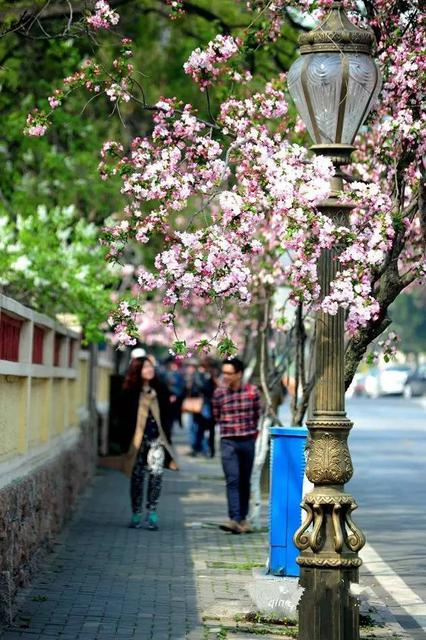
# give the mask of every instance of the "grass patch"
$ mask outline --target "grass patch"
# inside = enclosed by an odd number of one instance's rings
[[[284,617],[280,617],[276,614],[267,615],[255,611],[244,614],[237,614],[234,618],[236,622],[236,627],[228,630],[240,633],[244,633],[261,636],[271,634],[275,636],[279,636],[285,638],[298,638],[298,627],[296,622]]]
[[[278,625],[276,626],[296,627],[297,623],[293,620],[289,619],[285,617],[281,617],[277,614],[265,615],[259,612],[250,612],[246,614],[237,614],[234,619],[238,622],[247,622],[257,624]]]
[[[206,564],[208,568],[221,569],[241,570],[246,571],[250,570],[254,568],[264,567],[264,564],[259,562],[235,562],[213,561],[208,561]]]
[[[203,640],[227,640],[228,636],[228,630],[221,626],[219,630],[212,628],[208,626],[204,626],[203,631]]]
[[[360,614],[359,619],[360,623],[360,627],[365,628],[372,628],[383,627],[383,625],[382,625],[375,620],[374,619],[371,615],[367,613],[368,614]]]
[[[204,624],[203,635],[203,640],[227,640],[229,634],[245,634],[253,636],[265,636],[270,635],[277,637],[298,640],[298,624],[293,620],[284,617],[280,617],[276,614],[267,615],[253,611],[245,614],[237,614],[234,616],[235,626],[220,626],[220,630],[212,630],[211,626],[206,625],[207,619],[209,622],[220,621],[220,617],[203,617]],[[360,625],[363,629],[361,640],[368,640],[376,637],[367,632],[374,627],[383,626],[376,623],[370,614],[360,614]],[[220,565],[220,568],[231,566],[241,567],[257,563],[243,563],[239,564],[218,562],[218,563],[211,562],[210,565]],[[401,640],[399,637],[393,640]]]
[[[246,633],[248,634],[262,636],[271,634],[275,636],[280,636],[284,638],[291,638],[298,639],[298,630],[295,628],[278,628],[270,626],[259,626],[251,625],[247,626],[241,625],[236,626],[227,628],[227,631],[231,633],[238,633],[242,634]]]
[[[298,638],[298,626],[296,621],[284,617],[280,617],[276,614],[267,615],[254,611],[244,614],[235,614],[234,619],[236,624],[235,627],[231,626],[221,627],[219,632],[209,631],[209,628],[205,626],[203,640],[226,640],[229,634],[245,634],[259,637],[268,635],[297,640]],[[375,636],[364,634],[370,629],[379,626],[369,614],[360,614],[360,625],[363,629],[362,640],[368,640],[374,638]],[[233,563],[209,563],[229,566]],[[220,620],[220,618],[213,617],[208,620]],[[244,566],[250,563],[240,563]],[[395,640],[401,640],[396,637]]]

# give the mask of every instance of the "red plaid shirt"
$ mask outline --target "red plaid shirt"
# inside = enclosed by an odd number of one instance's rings
[[[256,437],[257,433],[257,427],[261,409],[260,394],[256,386],[251,384],[243,384],[239,389],[233,390],[228,387],[222,386],[215,390],[212,401],[213,417],[220,427],[220,434],[222,438],[231,437],[251,436]]]

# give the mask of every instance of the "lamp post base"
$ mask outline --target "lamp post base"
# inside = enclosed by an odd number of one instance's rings
[[[358,583],[358,568],[334,568],[302,567],[299,585],[305,589],[299,603],[299,640],[350,640],[359,640],[359,605],[356,597],[352,595],[350,589],[351,583]]]

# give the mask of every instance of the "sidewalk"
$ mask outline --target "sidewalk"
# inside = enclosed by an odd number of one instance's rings
[[[244,615],[255,610],[247,588],[266,561],[268,549],[266,529],[259,533],[237,536],[220,531],[215,524],[226,517],[224,485],[219,460],[192,459],[180,455],[181,469],[178,473],[166,472],[159,512],[160,530],[156,532],[129,529],[128,479],[115,471],[100,468],[92,486],[81,500],[79,508],[66,532],[59,538],[56,552],[47,558],[31,588],[22,593],[21,604],[14,626],[0,634],[2,640],[24,639],[29,640],[203,640],[242,640],[261,636],[266,639],[295,637],[295,629],[270,624],[255,617],[245,620]],[[370,627],[361,634],[365,638],[409,638],[391,626],[378,629]],[[177,450],[182,454],[187,448],[182,443]]]

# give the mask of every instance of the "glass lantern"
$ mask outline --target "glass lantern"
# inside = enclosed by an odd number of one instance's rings
[[[377,99],[381,86],[381,74],[371,55],[374,37],[371,32],[354,26],[347,17],[340,4],[336,2],[323,24],[313,31],[301,36],[301,57],[294,62],[288,73],[288,88],[300,115],[305,124],[312,139],[316,145],[352,145],[358,131]]]

